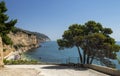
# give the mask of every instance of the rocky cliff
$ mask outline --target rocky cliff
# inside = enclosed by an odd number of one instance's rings
[[[39,47],[40,43],[43,42],[50,40],[49,37],[43,34],[35,32],[32,32],[25,30],[17,28],[16,29],[8,34],[8,35],[11,39],[13,41],[13,45],[3,45],[4,55],[5,56],[7,56],[9,53],[14,52],[21,53],[26,51],[30,49]]]

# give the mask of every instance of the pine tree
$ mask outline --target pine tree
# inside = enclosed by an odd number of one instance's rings
[[[7,10],[6,6],[4,1],[1,1],[0,4],[0,35],[1,39],[0,37],[1,42],[0,45],[1,43],[0,52],[0,57],[1,55],[0,60],[0,67],[4,67],[3,58],[4,60],[3,51],[3,46],[4,44],[8,45],[12,45],[12,41],[11,40],[7,35],[8,33],[14,29],[14,26],[17,22],[17,20],[12,20],[8,21],[9,17],[9,16],[6,15],[8,14],[5,14]]]
[[[4,1],[1,1],[0,4],[0,35],[2,38],[3,43],[7,45],[12,44],[12,43],[11,39],[6,35],[15,28],[14,27],[14,26],[17,22],[17,20],[12,20],[8,21],[9,17],[9,16],[6,15],[8,14],[5,14],[7,10],[6,6]]]
[[[109,35],[112,34],[112,30],[109,28],[105,28],[99,23],[94,22],[96,21],[90,21],[86,22],[84,25],[78,24],[74,24],[69,27],[68,30],[65,31],[62,36],[62,39],[58,39],[57,41],[60,48],[60,49],[76,47],[78,50],[78,52],[81,64],[91,64],[94,62],[92,61],[96,59],[98,60],[103,64],[110,67],[114,67],[114,64],[109,60],[112,59],[117,59],[117,55],[116,52],[119,52],[120,48],[120,46],[116,44],[115,40]],[[82,49],[83,51],[80,50]]]

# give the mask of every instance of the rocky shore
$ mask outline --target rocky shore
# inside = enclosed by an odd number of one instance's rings
[[[32,32],[16,28],[16,30],[9,33],[8,35],[11,39],[13,41],[13,45],[3,45],[4,57],[5,59],[9,60],[13,59],[11,60],[21,59],[21,55],[22,53],[34,48],[38,48],[39,47],[41,42],[49,41],[50,40],[49,37],[48,37],[45,35],[40,33]]]

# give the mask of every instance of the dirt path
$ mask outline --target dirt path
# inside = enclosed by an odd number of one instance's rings
[[[34,69],[30,69],[24,68],[25,69],[19,68],[5,68],[1,70],[0,71],[0,76],[41,76],[38,74],[41,72]]]
[[[110,76],[90,69],[77,68],[65,66],[51,65],[6,65],[4,69],[0,70],[0,76]]]

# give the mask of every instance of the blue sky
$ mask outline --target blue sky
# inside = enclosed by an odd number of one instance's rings
[[[91,20],[95,20],[93,21],[99,22],[105,26],[103,27],[107,27],[112,28],[113,32],[112,37],[115,38],[116,41],[120,41],[120,31],[119,33],[120,27],[120,0],[5,0],[8,9],[7,13],[10,17],[10,19],[18,19],[18,24],[17,22],[16,26],[27,30],[39,32],[45,34],[51,38],[51,40],[55,40],[61,38],[62,35],[65,29],[66,31],[69,26],[69,25],[77,23],[79,24],[83,24],[88,21]]]

